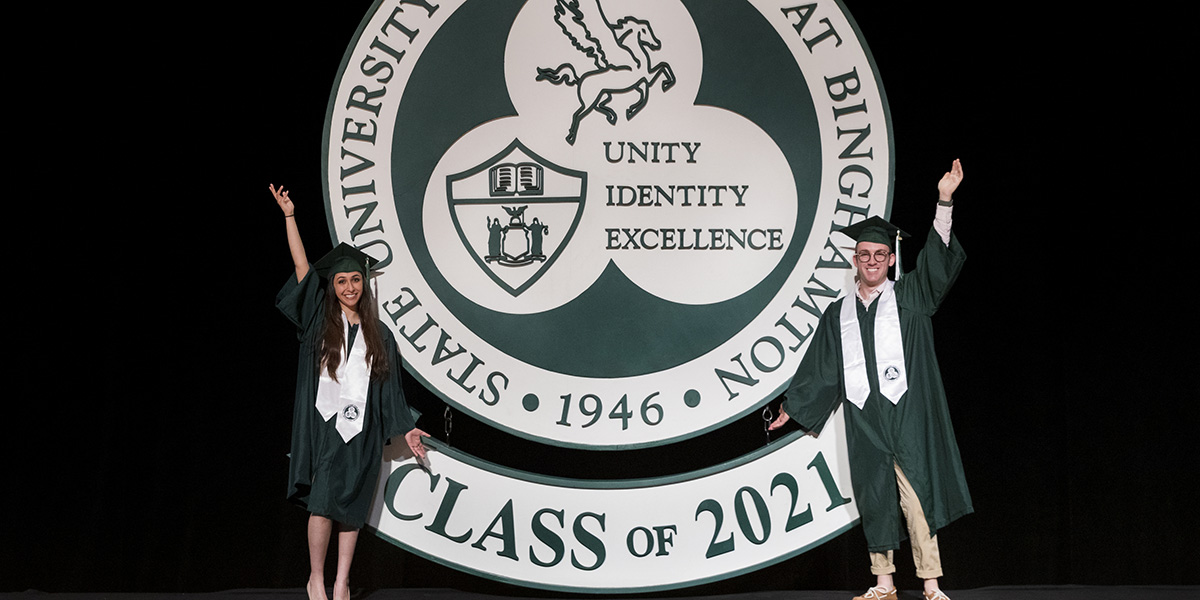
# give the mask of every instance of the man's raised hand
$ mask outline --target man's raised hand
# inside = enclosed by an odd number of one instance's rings
[[[939,201],[944,202],[952,202],[952,195],[963,179],[963,171],[959,159],[954,159],[951,170],[943,175],[938,184],[939,197]]]

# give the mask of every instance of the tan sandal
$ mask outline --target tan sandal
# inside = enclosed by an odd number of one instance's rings
[[[879,586],[868,589],[863,595],[854,597],[853,600],[897,600],[897,591],[894,587],[889,589]]]

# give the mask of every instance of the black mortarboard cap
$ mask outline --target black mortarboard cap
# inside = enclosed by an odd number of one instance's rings
[[[335,247],[313,265],[319,276],[324,279],[329,279],[332,274],[350,272],[359,272],[367,279],[370,270],[379,262],[360,250],[343,242]]]
[[[908,233],[901,230],[887,221],[877,216],[873,216],[860,222],[846,227],[839,231],[857,242],[869,242],[885,244],[894,249],[894,239],[898,233],[902,239],[911,237]]]

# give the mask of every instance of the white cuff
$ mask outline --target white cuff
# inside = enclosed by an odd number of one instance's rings
[[[950,235],[952,224],[952,213],[953,207],[939,204],[936,208],[935,217],[933,222],[933,226],[941,238],[945,245],[949,246]]]

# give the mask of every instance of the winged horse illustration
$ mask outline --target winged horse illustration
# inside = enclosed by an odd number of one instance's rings
[[[614,94],[636,91],[640,96],[626,111],[626,119],[632,119],[647,103],[650,88],[662,77],[661,89],[665,92],[674,85],[676,78],[667,62],[651,63],[650,52],[662,48],[648,21],[626,16],[613,24],[608,22],[598,0],[558,0],[555,9],[555,20],[576,49],[592,59],[597,69],[578,75],[572,63],[564,63],[556,68],[538,68],[537,81],[547,80],[556,85],[563,84],[576,87],[580,105],[574,114],[566,141],[573,146],[581,120],[593,111],[603,114],[611,125],[617,122],[617,114],[608,105]]]

